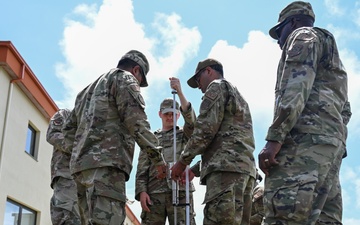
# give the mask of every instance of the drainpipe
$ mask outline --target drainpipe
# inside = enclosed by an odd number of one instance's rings
[[[0,175],[1,177],[2,162],[4,151],[4,145],[6,137],[6,133],[8,121],[8,117],[10,109],[12,97],[13,88],[14,84],[15,83],[24,79],[25,71],[25,64],[22,65],[21,77],[19,78],[14,79],[10,80],[8,93],[7,98],[6,108],[4,122],[3,130],[1,139],[0,154]]]

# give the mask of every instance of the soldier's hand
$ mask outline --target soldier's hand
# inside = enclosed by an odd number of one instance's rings
[[[159,179],[163,179],[166,178],[166,165],[158,165],[157,167],[156,165],[157,171],[157,176],[155,176]]]
[[[189,169],[184,171],[181,176],[180,183],[181,185],[185,185],[186,183],[186,171],[188,171],[189,175],[189,182],[191,182],[195,176],[195,175],[190,168]]]
[[[187,165],[184,164],[179,161],[177,162],[172,166],[171,171],[171,178],[174,180],[180,180],[181,176],[180,178],[181,175],[184,171]]]
[[[278,142],[274,141],[268,141],[258,156],[258,161],[260,169],[264,172],[267,177],[269,174],[269,169],[274,166],[278,165],[279,163],[275,158],[279,151],[280,151],[282,144]]]
[[[147,212],[150,212],[150,208],[149,210],[148,205],[152,205],[152,202],[149,195],[145,192],[141,192],[140,195],[140,201],[142,209]]]
[[[179,93],[180,92],[182,92],[181,87],[180,80],[178,78],[174,77],[170,77],[169,79],[170,81],[170,87],[175,90]]]

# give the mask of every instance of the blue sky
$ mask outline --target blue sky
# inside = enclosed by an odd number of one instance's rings
[[[280,56],[280,50],[276,42],[269,37],[268,30],[277,20],[279,11],[291,1],[285,0],[256,0],[248,1],[230,0],[224,1],[204,0],[190,1],[155,0],[151,1],[139,0],[69,0],[57,1],[37,0],[31,1],[14,0],[3,2],[0,17],[0,40],[10,40],[14,45],[60,108],[72,108],[76,94],[101,74],[116,66],[120,57],[130,49],[136,49],[145,53],[150,61],[150,71],[148,75],[149,87],[141,89],[147,105],[146,111],[153,131],[161,126],[157,113],[161,100],[166,97],[172,97],[167,77],[174,76],[179,77],[182,82],[183,91],[198,113],[202,93],[187,86],[186,81],[193,74],[198,61],[208,57],[213,57],[223,63],[226,78],[236,85],[249,104],[252,114],[256,143],[255,158],[265,144],[264,137],[272,119],[275,80],[277,64]],[[344,208],[343,221],[345,225],[360,225],[360,170],[358,145],[360,147],[360,58],[360,1],[350,1],[330,0],[318,1],[312,0],[312,4],[316,15],[315,25],[329,30],[335,35],[342,60],[348,73],[349,85],[349,94],[353,115],[349,124],[348,157],[343,160],[341,175]],[[202,224],[202,204],[204,187],[197,185],[196,203],[197,223]],[[127,194],[130,199],[134,198],[134,179],[138,149],[136,149],[131,179],[127,184]],[[140,205],[137,201],[131,207],[136,215],[140,217]]]

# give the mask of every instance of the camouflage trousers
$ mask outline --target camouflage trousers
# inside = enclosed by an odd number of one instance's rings
[[[264,215],[263,196],[263,188],[261,187],[257,187],[257,189],[254,189],[253,197],[252,201],[252,205],[250,221],[250,225],[261,225]]]
[[[50,202],[50,209],[52,224],[55,225],[81,225],[79,210],[77,202],[77,195],[76,184],[74,180],[61,177],[57,177],[54,181],[53,186],[53,190],[54,192]]]
[[[328,177],[330,178],[326,181],[328,182],[327,186],[331,186],[324,204],[323,203],[323,208],[319,217],[316,224],[326,224],[341,225],[343,208],[342,207],[342,200],[341,187],[339,177],[339,173],[341,165],[342,160],[342,156],[340,159],[340,156],[337,160],[337,162],[331,168],[329,172],[329,174],[333,174],[334,178]],[[340,154],[344,153],[345,151],[345,147],[341,152]]]
[[[301,140],[289,145],[283,145],[277,157],[280,164],[269,170],[270,175],[266,177],[265,182],[264,201],[265,219],[262,225],[304,225],[327,224],[341,224],[342,204],[339,180],[339,172],[344,150],[341,146],[341,142],[335,143],[331,145],[309,134],[296,137],[294,135],[294,140]]]
[[[80,211],[82,225],[118,225],[123,224],[126,216],[125,207],[126,198],[125,191],[125,173],[118,169],[113,167],[103,167],[100,168],[85,170],[75,174],[75,180],[77,185],[78,199]]]
[[[248,225],[250,222],[252,199],[252,192],[255,182],[254,178],[246,174],[230,172],[213,172],[206,176],[206,191],[204,203],[205,203],[203,225],[231,225],[235,224]]]
[[[141,225],[166,225],[166,219],[168,219],[168,224],[174,225],[174,216],[175,216],[173,203],[172,196],[172,192],[167,192],[169,193],[149,194],[150,198],[153,204],[149,206],[151,212],[147,212],[143,210],[141,214]],[[185,191],[179,191],[179,206],[176,207],[176,217],[177,221],[176,225],[186,225],[186,195]],[[196,225],[195,218],[195,213],[193,207],[193,197],[190,191],[190,225]]]

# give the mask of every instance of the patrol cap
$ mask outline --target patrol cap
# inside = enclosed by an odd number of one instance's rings
[[[165,98],[167,99],[164,99],[160,105],[160,110],[162,114],[164,114],[168,112],[174,112],[173,107],[173,99],[169,98]],[[176,101],[175,100],[176,104],[176,109],[175,113],[178,113],[179,111],[179,103]]]
[[[222,68],[222,64],[218,61],[214,59],[210,58],[208,58],[204,60],[199,62],[196,68],[195,73],[187,82],[189,86],[193,88],[197,88],[198,86],[198,85],[195,79],[196,75],[203,69],[209,66],[216,65],[220,65]]]
[[[141,83],[140,86],[141,87],[147,87],[148,85],[147,81],[146,76],[149,71],[149,64],[147,59],[144,54],[139,51],[135,50],[131,50],[125,54],[120,60],[120,61],[124,59],[129,59],[133,61],[139,65],[141,67],[142,71],[143,78]]]
[[[273,38],[277,40],[278,38],[275,31],[288,17],[296,15],[303,15],[310,16],[315,22],[315,15],[312,8],[311,4],[307,2],[299,1],[294,1],[288,5],[280,12],[278,22],[276,25],[269,30],[269,35]]]

